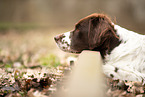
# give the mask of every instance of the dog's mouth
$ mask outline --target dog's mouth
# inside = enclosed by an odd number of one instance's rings
[[[71,53],[80,54],[82,52],[80,51],[68,51]]]
[[[72,47],[68,46],[64,46],[66,45],[59,43],[61,42],[56,42],[57,46],[63,51],[65,52],[78,54],[82,52],[81,51],[77,51],[70,48]]]
[[[57,45],[61,50],[66,52],[78,54],[82,52],[81,51],[77,51],[73,49],[71,49],[71,42],[70,38],[68,38],[70,34],[69,33],[71,32],[67,32],[64,34],[62,34],[54,37],[54,39]]]
[[[70,48],[70,46],[66,47],[64,45],[63,47],[61,43],[57,43],[57,45],[61,50],[65,52],[77,54],[81,53],[81,51],[76,51]]]
[[[62,50],[69,53],[80,54],[82,52],[77,51],[67,50]]]

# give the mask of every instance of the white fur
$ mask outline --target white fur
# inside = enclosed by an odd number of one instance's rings
[[[62,35],[66,37],[62,38],[61,42],[60,40],[58,41],[57,42],[58,47],[62,50],[65,51],[70,51],[70,46],[71,42],[70,37],[70,32],[67,32]]]
[[[70,32],[65,32],[67,33],[64,33],[65,38],[61,39],[67,42],[69,44],[71,44],[70,36]]]
[[[110,76],[114,78],[115,79],[127,80],[132,81],[144,81],[145,77],[145,35],[141,35],[136,33],[132,31],[130,31],[117,25],[113,24],[117,34],[118,34],[119,38],[120,38],[121,44],[113,49],[111,52],[111,54],[105,56],[105,58],[103,68],[105,74],[110,77]],[[64,51],[71,52],[75,52],[70,49],[71,40],[70,39],[70,33],[72,32],[67,32],[62,35],[66,36],[61,40],[57,41],[58,46]]]
[[[106,62],[103,66],[104,73],[109,76],[112,75],[114,76],[114,79],[118,79],[134,81],[144,81],[145,75],[145,36],[143,35],[138,34],[132,31],[130,31],[121,27],[117,25],[114,25],[115,30],[116,30],[118,35],[119,35],[121,43],[118,47],[114,48],[110,55],[105,56],[105,62]],[[117,67],[118,68],[117,72],[115,72],[115,68]]]

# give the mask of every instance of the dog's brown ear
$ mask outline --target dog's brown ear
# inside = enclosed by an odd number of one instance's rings
[[[117,37],[115,35],[114,28],[111,23],[109,19],[106,17],[92,17],[89,21],[89,26],[88,37],[89,49],[93,49],[102,45],[102,43],[103,45],[105,41],[113,36]]]

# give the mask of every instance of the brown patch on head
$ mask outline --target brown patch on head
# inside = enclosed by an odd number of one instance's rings
[[[104,14],[100,14],[94,13],[90,15],[89,15],[84,18],[80,19],[78,23],[76,25],[81,23],[82,22],[87,19],[94,18],[101,18],[106,20],[106,22],[107,20],[109,24],[113,26],[110,18],[108,18],[110,17]]]
[[[119,38],[116,34],[114,27],[110,19],[110,18],[103,14],[100,14],[94,13],[82,19],[76,24],[75,29],[76,30],[72,31],[71,38],[71,49],[73,49],[80,52],[83,50],[87,50],[100,51],[101,54],[103,58],[105,56],[103,55],[109,54],[114,48],[120,44],[119,39]]]
[[[116,34],[115,29],[114,31],[114,26],[109,18],[110,17],[105,16],[107,15],[99,14],[93,14],[89,16],[86,18],[91,18],[89,22],[89,28],[88,35],[89,39],[88,37],[89,41],[88,39],[89,43],[89,49],[94,50],[100,51],[102,55],[103,56],[110,53],[113,48],[117,46],[118,44],[119,46],[120,41],[119,43],[119,38]]]

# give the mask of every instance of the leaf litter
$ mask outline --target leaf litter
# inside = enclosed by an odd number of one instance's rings
[[[46,35],[42,35],[38,34],[39,35],[34,37],[39,37],[39,42],[34,45],[30,39],[30,44],[27,40],[29,35],[23,36],[23,38],[18,35],[15,34],[15,37],[11,38],[11,34],[10,36],[6,34],[1,36],[1,40],[4,40],[5,37],[5,43],[1,42],[0,43],[1,44],[0,49],[0,96],[3,97],[52,97],[56,93],[59,88],[63,91],[67,91],[68,90],[64,87],[66,81],[69,80],[68,73],[71,73],[72,71],[71,67],[74,62],[76,58],[77,57],[68,57],[68,56],[62,59],[59,58],[57,53],[53,54],[49,52],[45,52],[47,51],[49,47],[45,48],[49,40],[42,40],[44,39]],[[110,78],[104,76],[105,78],[105,86],[106,90],[105,92],[107,97],[145,97],[145,86],[143,83],[139,82],[124,81],[118,80],[114,80]],[[15,39],[17,40],[17,38],[19,39],[23,39],[25,40],[15,41],[11,41]],[[33,36],[32,40],[36,42],[37,38],[35,39]],[[38,46],[42,46],[41,48]],[[27,42],[27,44],[24,43]],[[10,46],[5,46],[8,45]]]

